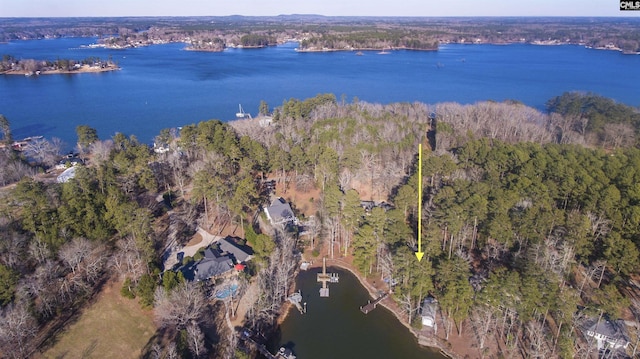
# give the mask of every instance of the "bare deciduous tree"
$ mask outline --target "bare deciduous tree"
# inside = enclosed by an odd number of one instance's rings
[[[198,283],[189,282],[179,286],[170,292],[165,291],[161,286],[156,290],[154,303],[155,309],[155,316],[161,328],[172,326],[178,329],[185,329],[187,325],[193,322],[197,323],[201,322],[204,311],[207,305],[207,302],[203,292]]]
[[[90,145],[90,149],[92,156],[92,163],[98,166],[102,165],[106,161],[108,160],[112,149],[114,148],[113,140],[107,140],[101,141],[99,140],[94,142]]]
[[[37,324],[35,320],[24,305],[20,304],[7,306],[2,312],[0,323],[0,345],[2,349],[2,353],[8,357],[13,358],[23,358],[28,357],[31,352],[32,348],[30,341],[34,338],[37,332]]]
[[[635,132],[633,128],[630,124],[618,123],[608,123],[604,125],[604,136],[605,138],[603,143],[604,147],[608,147],[614,149],[621,147],[628,147],[634,142]]]
[[[529,358],[547,358],[550,354],[550,350],[547,342],[545,336],[545,327],[539,322],[534,320],[527,323],[525,329],[525,337],[527,341],[526,351],[528,355],[526,356]]]
[[[166,359],[177,359],[179,358],[179,354],[177,348],[176,343],[172,341],[167,347],[166,354]]]
[[[121,278],[128,277],[136,283],[142,275],[146,273],[147,268],[141,252],[137,248],[135,241],[131,236],[122,239],[117,242],[117,249],[115,254],[111,258],[111,267]]]
[[[205,346],[204,338],[204,334],[201,329],[199,325],[194,321],[193,321],[187,325],[186,329],[189,349],[195,358],[203,357],[207,352],[207,348]]]
[[[29,141],[24,151],[26,155],[32,158],[38,162],[43,164],[47,166],[53,166],[60,154],[61,148],[61,142],[58,138],[51,142],[43,138],[41,139],[34,139]]]
[[[73,273],[75,274],[78,267],[85,257],[89,255],[89,254],[92,249],[92,245],[87,239],[83,238],[76,238],[62,246],[58,252],[58,255],[61,260],[70,267]]]
[[[11,149],[7,148],[0,148],[0,169],[0,185],[4,186],[10,183],[15,182],[26,176],[32,175],[36,172],[32,168],[25,163],[14,156]]]

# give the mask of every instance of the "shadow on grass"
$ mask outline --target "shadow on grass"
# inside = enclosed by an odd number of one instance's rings
[[[67,328],[71,325],[77,322],[84,312],[84,309],[96,303],[98,295],[102,290],[106,283],[110,280],[110,276],[105,274],[96,284],[91,292],[85,294],[77,297],[75,301],[71,302],[58,309],[59,315],[43,325],[42,329],[34,341],[36,342],[35,351],[43,353],[56,345]],[[70,353],[66,352],[55,358],[63,358]],[[93,351],[98,343],[93,343]]]

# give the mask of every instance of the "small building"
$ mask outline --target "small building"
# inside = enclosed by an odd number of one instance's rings
[[[264,210],[267,217],[271,224],[274,225],[282,224],[285,225],[297,222],[297,220],[289,204],[283,198],[279,197],[273,201],[271,205]]]
[[[588,340],[595,339],[598,349],[626,349],[630,343],[629,337],[627,333],[624,321],[620,320],[611,321],[606,319],[599,319],[593,318],[585,321],[584,325],[582,327],[584,333]]]
[[[436,328],[437,299],[434,298],[429,296],[424,299],[423,304],[421,310],[421,320],[423,326],[427,327]]]

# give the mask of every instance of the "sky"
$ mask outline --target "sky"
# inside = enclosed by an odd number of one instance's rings
[[[640,11],[619,11],[619,0],[484,0],[370,0],[364,1],[332,0],[177,0],[0,0],[0,17],[63,17],[86,16],[224,16],[228,15],[267,16],[286,14],[314,14],[330,16],[640,16]]]

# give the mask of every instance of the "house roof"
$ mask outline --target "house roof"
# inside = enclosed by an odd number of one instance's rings
[[[625,342],[629,342],[629,338],[626,332],[624,321],[620,320],[611,321],[603,318],[599,322],[596,318],[592,318],[585,321],[585,322],[582,328],[586,330],[588,335],[593,336],[593,334],[589,334],[589,332],[602,335],[607,337],[616,341]]]
[[[437,300],[434,298],[430,296],[429,296],[424,299],[422,307],[422,317],[429,317],[433,319],[436,317],[437,304]]]
[[[251,259],[253,252],[248,246],[242,246],[238,244],[232,238],[226,237],[218,241],[219,247],[221,252],[225,252],[233,256],[237,263],[245,262]]]
[[[281,197],[276,199],[272,202],[271,206],[267,207],[265,210],[272,224],[285,223],[283,222],[294,221],[295,217],[291,208],[289,204]]]
[[[221,252],[216,249],[211,247],[207,248],[206,248],[204,252],[204,258],[215,259],[213,258],[218,258],[223,256]]]
[[[76,167],[70,167],[60,174],[57,178],[57,182],[60,183],[64,183],[75,177],[76,171]]]
[[[200,281],[206,280],[212,277],[218,276],[227,272],[231,270],[234,266],[233,261],[228,257],[219,257],[215,258],[204,258],[195,264],[195,268],[194,279]]]

